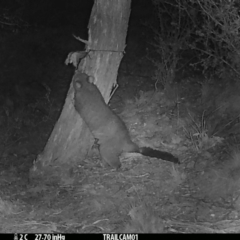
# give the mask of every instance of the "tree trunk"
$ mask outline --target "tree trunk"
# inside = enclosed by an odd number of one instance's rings
[[[109,101],[112,88],[116,85],[117,71],[124,52],[128,23],[130,12],[130,4],[131,0],[96,0],[93,6],[89,23],[89,34],[86,46],[86,50],[88,54],[82,61],[79,66],[79,70],[95,77],[96,84],[99,88],[104,97],[105,101]],[[71,176],[72,170],[82,159],[86,158],[91,149],[93,137],[83,121],[75,110],[73,102],[73,88],[71,83],[62,112],[42,153],[38,156],[30,173],[30,178],[44,178],[46,181],[46,175],[49,180],[54,177],[57,181],[61,180],[66,182]]]

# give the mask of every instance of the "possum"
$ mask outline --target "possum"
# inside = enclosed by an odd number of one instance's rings
[[[132,141],[128,130],[126,126],[119,116],[113,112],[105,102],[101,93],[94,83],[94,78],[87,75],[87,74],[80,72],[76,72],[73,78],[74,96],[74,103],[76,111],[78,112],[90,130],[99,145],[99,150],[103,163],[117,169],[121,167],[121,163],[119,158],[122,153],[139,153],[145,156],[157,158],[175,163],[180,163],[178,158],[167,152],[157,150],[147,147],[140,147]]]

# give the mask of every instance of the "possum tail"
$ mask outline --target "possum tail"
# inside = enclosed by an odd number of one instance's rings
[[[142,155],[154,158],[156,158],[164,160],[175,163],[180,164],[180,162],[178,158],[167,152],[156,150],[153,149],[148,147],[139,147],[138,151],[136,151],[142,154]]]

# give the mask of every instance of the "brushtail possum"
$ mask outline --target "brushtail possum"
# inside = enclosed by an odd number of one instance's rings
[[[94,137],[94,138],[98,140],[100,154],[103,162],[108,165],[116,169],[120,168],[121,164],[119,157],[122,153],[136,152],[146,156],[157,158],[175,163],[180,163],[178,158],[167,152],[157,150],[147,147],[140,147],[131,140],[129,132],[126,126],[119,116],[114,113],[105,102],[103,97],[94,82],[94,78],[89,76],[84,73],[79,72],[75,74],[73,80],[75,108],[87,125]]]

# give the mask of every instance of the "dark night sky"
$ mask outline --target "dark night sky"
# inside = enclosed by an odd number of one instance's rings
[[[91,11],[93,0],[59,0],[42,0],[38,1],[32,0],[0,0],[0,15],[7,12],[9,16],[17,16],[22,19],[33,25],[39,25],[51,27],[59,27],[65,25],[77,25],[79,21],[86,21]]]
[[[87,25],[91,11],[94,0],[35,0],[0,0],[0,19],[7,11],[7,15],[11,18],[14,17],[18,17],[23,20],[27,22],[31,25],[43,26],[52,27],[62,27],[66,25],[78,26],[79,25]],[[150,6],[151,0],[132,0],[132,11],[131,16],[137,12],[146,13]]]

